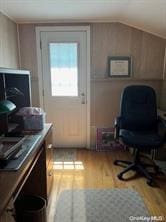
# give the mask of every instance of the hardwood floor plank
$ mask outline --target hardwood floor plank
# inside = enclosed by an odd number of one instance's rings
[[[64,190],[69,189],[74,189],[99,188],[103,189],[120,188],[130,188],[134,189],[140,193],[144,200],[146,205],[148,208],[151,215],[158,216],[162,216],[166,215],[166,180],[164,176],[158,176],[155,178],[159,187],[151,187],[146,184],[146,178],[136,175],[135,176],[135,172],[128,172],[125,178],[130,178],[131,176],[134,178],[127,181],[122,181],[117,178],[117,174],[122,170],[122,168],[113,164],[114,160],[117,159],[131,160],[131,155],[126,151],[99,152],[83,149],[76,149],[76,160],[73,164],[64,163],[63,169],[54,169],[54,180],[52,188],[51,195],[47,210],[48,214],[48,222],[55,222],[54,219],[56,205],[59,194]],[[56,156],[56,149],[55,154]]]

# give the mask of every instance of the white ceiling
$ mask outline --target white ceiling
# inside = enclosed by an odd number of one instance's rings
[[[141,29],[158,35],[162,37],[166,38],[166,0],[0,0],[0,11],[10,17],[18,23],[51,22],[106,22],[115,21],[124,23]]]

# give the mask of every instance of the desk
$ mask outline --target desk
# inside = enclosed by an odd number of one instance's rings
[[[6,172],[2,171],[0,173],[0,222],[9,222],[13,221],[13,217],[11,215],[11,209],[8,208],[13,208],[15,200],[19,195],[26,194],[31,194],[40,195],[48,201],[50,191],[53,177],[51,173],[53,164],[52,157],[52,151],[51,147],[52,140],[51,136],[52,128],[52,124],[46,124],[43,130],[39,133],[41,137],[36,144],[33,150],[26,159],[21,167],[18,171],[10,171]]]

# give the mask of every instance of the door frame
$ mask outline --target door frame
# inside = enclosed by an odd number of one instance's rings
[[[86,80],[87,88],[87,93],[86,91],[87,99],[87,111],[86,109],[87,115],[87,129],[86,144],[86,148],[90,148],[90,26],[39,26],[41,27],[36,27],[36,40],[37,60],[37,71],[39,87],[39,101],[40,107],[44,108],[44,96],[43,91],[44,93],[43,80],[42,63],[41,46],[41,32],[46,32],[67,31],[84,31],[86,32],[87,50],[87,73],[87,82]]]

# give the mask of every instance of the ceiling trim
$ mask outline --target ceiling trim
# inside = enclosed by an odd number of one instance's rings
[[[39,20],[29,21],[17,21],[18,24],[50,24],[48,23],[53,24],[53,23],[57,24],[66,23],[64,24],[73,23],[106,23],[115,22],[119,22],[119,20],[115,19],[56,19],[58,20],[54,19],[56,20],[43,20],[37,21]]]
[[[0,14],[1,13],[5,16],[7,17],[15,23],[17,24],[16,20],[12,17],[7,14],[7,13],[2,10],[0,10]]]
[[[119,19],[119,23],[121,23],[128,26],[135,28],[141,31],[146,32],[150,34],[154,35],[163,39],[166,40],[166,36],[165,35],[161,35],[155,32],[153,32],[148,29],[143,28],[139,26],[127,23],[128,22],[124,22],[120,20]]]

